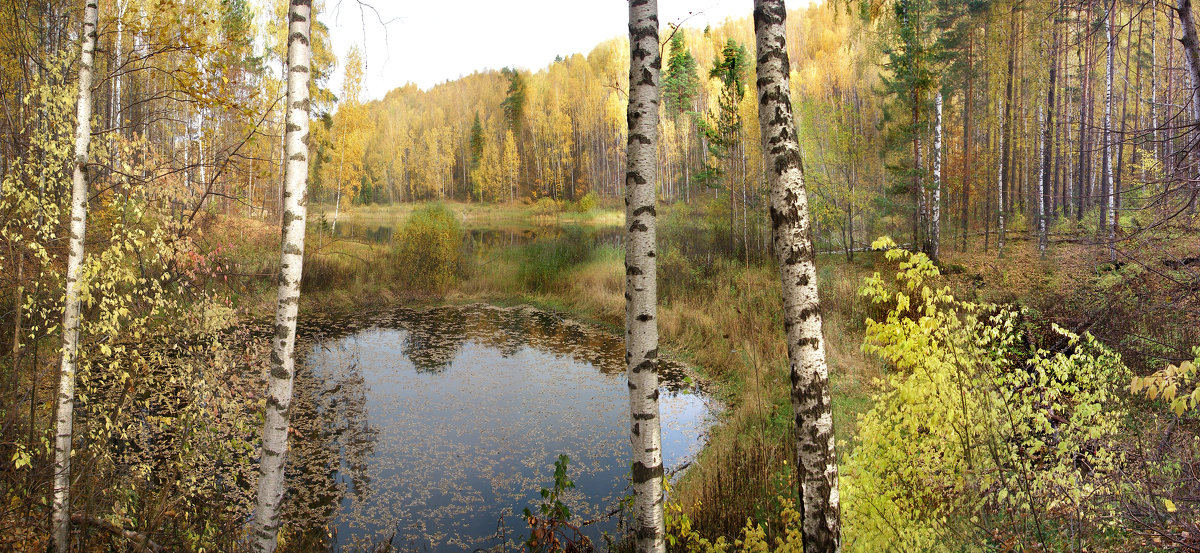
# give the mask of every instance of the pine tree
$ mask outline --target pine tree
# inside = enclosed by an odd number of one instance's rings
[[[918,248],[922,244],[920,235],[925,172],[920,159],[920,142],[927,124],[927,97],[935,82],[933,67],[935,59],[931,36],[934,7],[928,0],[897,0],[892,7],[883,49],[886,59],[884,66],[888,73],[882,78],[884,94],[892,100],[885,114],[885,120],[890,123],[887,144],[896,157],[903,159],[905,150],[911,151],[911,158],[906,161],[889,165],[898,182],[888,190],[894,195],[908,195],[911,199],[912,227],[912,248]]]
[[[736,170],[736,165],[733,155],[741,141],[742,121],[740,110],[741,102],[745,95],[748,54],[744,46],[732,39],[728,39],[709,73],[710,79],[717,79],[721,85],[716,112],[709,114],[709,120],[701,121],[701,129],[707,139],[710,159],[697,177],[699,181],[712,187],[724,186],[728,191],[730,198],[729,227],[730,255],[736,255],[734,224],[736,216],[735,198],[735,179],[744,178]]]
[[[482,123],[478,112],[476,111],[470,133],[469,142],[471,160],[469,165],[471,174],[471,179],[477,199],[482,201],[484,185],[479,170],[485,147],[485,137]]]
[[[698,64],[691,52],[687,47],[684,32],[677,29],[670,40],[670,52],[662,86],[664,101],[666,105],[667,114],[675,120],[694,109],[694,100],[700,85],[699,78],[697,72]]]

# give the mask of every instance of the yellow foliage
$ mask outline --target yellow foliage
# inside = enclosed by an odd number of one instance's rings
[[[1180,416],[1190,410],[1194,410],[1200,402],[1200,386],[1196,386],[1197,370],[1200,365],[1200,346],[1193,350],[1196,357],[1196,361],[1184,361],[1177,365],[1171,365],[1159,371],[1144,377],[1132,377],[1131,390],[1133,394],[1142,394],[1150,400],[1160,399],[1167,402],[1174,413]],[[1186,387],[1191,387],[1191,391],[1186,391]],[[1181,388],[1185,389],[1184,393],[1180,393]]]
[[[1112,475],[1119,457],[1114,444],[1124,411],[1117,389],[1128,373],[1119,357],[1089,335],[1077,336],[1055,326],[1053,331],[1067,340],[1068,348],[1054,353],[1024,345],[1023,311],[1012,307],[955,300],[946,288],[934,289],[927,282],[939,272],[925,254],[900,250],[887,238],[875,242],[874,248],[887,250],[886,258],[899,263],[894,285],[888,285],[878,272],[866,280],[859,294],[888,310],[883,321],[868,320],[863,348],[887,362],[893,369],[874,398],[875,406],[860,418],[857,443],[842,473],[844,542],[848,551],[878,551],[890,548],[909,551],[969,551],[999,530],[1044,543],[1055,538],[1043,532],[1043,525],[1060,518],[1100,528],[1111,510]],[[1085,543],[1091,536],[1081,531],[1076,538]]]

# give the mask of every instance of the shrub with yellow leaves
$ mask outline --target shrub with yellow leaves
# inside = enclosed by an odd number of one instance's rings
[[[892,369],[875,398],[875,406],[860,418],[855,447],[841,473],[846,551],[951,551],[979,549],[1009,541],[1046,544],[1065,539],[1086,544],[1112,519],[1110,501],[1118,455],[1114,444],[1125,412],[1117,392],[1129,373],[1117,355],[1089,335],[1077,336],[1054,325],[1053,330],[1068,346],[1052,353],[1029,343],[1021,324],[1026,315],[1020,308],[956,300],[946,288],[932,288],[928,282],[940,273],[928,256],[899,249],[886,237],[872,245],[899,266],[892,286],[877,273],[866,280],[859,293],[876,305],[889,307],[882,320],[867,320],[864,349],[879,356]]]

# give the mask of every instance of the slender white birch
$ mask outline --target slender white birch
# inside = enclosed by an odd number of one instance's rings
[[[1046,204],[1048,172],[1047,168],[1049,152],[1048,135],[1049,127],[1043,113],[1043,107],[1038,105],[1038,120],[1041,126],[1039,170],[1038,179],[1038,203],[1037,207],[1038,219],[1038,249],[1040,254],[1044,256],[1047,245],[1047,211]]]
[[[998,257],[1002,258],[1004,254],[1005,238],[1004,185],[1004,164],[1003,160],[999,160],[997,165],[998,169],[997,190],[998,190],[997,203],[998,222],[997,235],[997,241]],[[1003,155],[1005,142],[1004,137],[1006,123],[1002,115],[1000,122],[1000,129],[998,134],[999,144],[998,151]],[[1004,114],[1004,100],[1001,98],[999,113]]]
[[[279,507],[284,491],[284,469],[288,447],[289,410],[292,399],[294,368],[294,350],[303,256],[307,198],[309,113],[310,43],[311,0],[291,0],[288,21],[285,150],[285,165],[282,224],[282,242],[275,330],[273,338],[264,427],[262,437],[261,463],[252,539],[256,551],[268,553],[275,551],[280,524]]]
[[[784,317],[790,366],[791,400],[795,416],[796,450],[804,552],[809,553],[839,552],[841,546],[838,477],[832,419],[832,411],[815,267],[803,166],[791,104],[785,29],[786,11],[783,0],[755,0],[754,4],[760,125],[765,166],[770,186],[770,213],[774,251],[778,258],[781,274]]]
[[[66,553],[69,547],[70,497],[70,480],[73,428],[73,413],[78,355],[81,299],[79,278],[84,252],[88,195],[88,169],[91,132],[92,92],[99,6],[97,0],[86,0],[82,30],[75,140],[75,161],[72,180],[67,269],[62,334],[61,364],[56,417],[55,456],[52,495],[51,537],[55,552]]]
[[[626,192],[626,360],[630,405],[635,547],[639,553],[665,551],[665,531],[663,511],[663,473],[658,396],[658,339],[656,299],[656,175],[657,133],[660,93],[659,83],[661,64],[656,0],[629,0],[630,73],[629,84]]]
[[[1101,234],[1106,233],[1110,260],[1115,261],[1116,255],[1114,243],[1115,237],[1115,229],[1118,223],[1116,218],[1114,180],[1112,156],[1112,114],[1113,90],[1115,67],[1115,46],[1112,8],[1110,4],[1105,20],[1107,44],[1106,53],[1106,82],[1103,135],[1104,144],[1103,159],[1103,171],[1107,178],[1102,184],[1102,191],[1103,203],[1101,207]]]
[[[1184,51],[1188,74],[1191,84],[1187,102],[1190,108],[1194,120],[1200,121],[1200,40],[1197,36],[1191,0],[1176,0],[1175,9],[1182,31],[1180,41]]]
[[[943,102],[943,96],[939,86],[935,99],[935,126],[933,172],[934,187],[932,192],[931,209],[930,252],[933,260],[938,260],[940,255],[940,234],[941,212],[940,208],[942,188],[941,171],[943,136],[942,120]]]
[[[1175,10],[1182,29],[1182,36],[1180,40],[1184,50],[1190,86],[1190,93],[1188,97],[1188,103],[1191,108],[1193,122],[1200,123],[1200,38],[1198,40],[1191,0],[1176,0]],[[1196,182],[1200,182],[1200,177],[1191,186],[1197,186]],[[1195,205],[1193,196],[1191,207]]]
[[[1051,143],[1055,141],[1054,126],[1054,117],[1056,104],[1055,95],[1056,90],[1059,30],[1057,22],[1052,22],[1053,29],[1051,41],[1052,59],[1049,70],[1049,81],[1046,113],[1042,129],[1042,148],[1041,152],[1038,205],[1039,221],[1039,251],[1043,256],[1048,246],[1048,220],[1051,210],[1050,204],[1053,191],[1051,181],[1052,176],[1051,161],[1053,147]],[[1042,111],[1039,106],[1039,116]]]

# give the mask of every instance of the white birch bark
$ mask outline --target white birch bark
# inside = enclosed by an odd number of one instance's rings
[[[1194,120],[1200,120],[1200,41],[1197,37],[1193,13],[1190,0],[1176,0],[1175,10],[1182,29],[1182,36],[1180,40],[1184,51],[1188,74],[1191,84],[1187,102],[1190,107]]]
[[[998,257],[1003,257],[1004,252],[1005,238],[1004,187],[1004,163],[1001,159],[998,163],[998,171],[997,188],[998,192],[997,201],[997,211],[998,215],[997,224],[997,241]],[[997,151],[1003,154],[1004,150],[1004,145],[1005,121],[1002,115],[1000,120],[999,141],[999,146]],[[1003,115],[1004,111],[1003,106],[1005,100],[1001,99],[999,112]]]
[[[656,299],[656,147],[660,92],[659,85],[661,62],[658,38],[657,0],[629,0],[630,71],[629,84],[626,192],[626,360],[630,405],[635,546],[639,553],[665,551],[665,531],[663,511],[663,473],[658,396],[658,339]]]
[[[935,101],[936,112],[935,117],[935,127],[933,173],[934,188],[932,192],[931,207],[931,234],[930,238],[931,248],[931,256],[934,261],[938,260],[940,255],[940,232],[941,212],[940,208],[942,187],[941,172],[942,148],[943,143],[942,124],[943,97],[940,87],[936,94]]]
[[[1157,31],[1158,11],[1155,9],[1150,11],[1152,16],[1151,37],[1151,62],[1150,67],[1151,75],[1150,79],[1151,83],[1151,94],[1150,107],[1153,133],[1152,140],[1155,145],[1155,150],[1160,163],[1162,160],[1161,146],[1159,140],[1158,97],[1158,80],[1153,73],[1157,67]]]
[[[1038,106],[1038,117],[1041,127],[1041,140],[1038,183],[1038,236],[1039,240],[1038,245],[1039,253],[1044,255],[1047,245],[1047,213],[1046,205],[1048,177],[1047,167],[1049,163],[1048,123],[1044,118],[1042,106]]]
[[[1191,0],[1176,0],[1175,10],[1182,28],[1182,37],[1180,41],[1184,50],[1191,91],[1188,102],[1191,107],[1192,118],[1194,123],[1200,123],[1200,40],[1198,40]],[[1189,203],[1189,211],[1195,207],[1195,200],[1194,195]],[[1192,187],[1196,187],[1200,178],[1192,181]]]
[[[91,135],[92,95],[91,91],[94,71],[94,53],[96,48],[99,0],[87,0],[84,11],[79,68],[79,85],[75,142],[75,162],[72,181],[70,221],[70,234],[62,332],[61,364],[56,417],[55,458],[52,495],[51,536],[55,552],[66,553],[69,547],[70,499],[70,476],[73,432],[73,412],[78,351],[81,301],[79,277],[84,254],[88,192],[88,178],[89,148]]]
[[[829,385],[808,208],[803,167],[791,105],[785,29],[786,11],[783,0],[755,0],[754,4],[760,125],[765,166],[770,186],[770,212],[773,246],[780,265],[784,314],[790,370],[791,400],[795,416],[797,468],[800,488],[803,543],[806,553],[827,553],[839,551],[841,546],[838,480]]]
[[[1052,178],[1051,159],[1053,152],[1052,142],[1056,140],[1054,117],[1057,105],[1055,97],[1057,76],[1059,33],[1057,23],[1052,23],[1053,27],[1051,42],[1052,53],[1051,57],[1055,60],[1050,66],[1049,73],[1049,82],[1046,114],[1042,124],[1042,147],[1041,151],[1038,206],[1039,220],[1039,251],[1043,256],[1048,246],[1048,219],[1051,213]],[[1068,209],[1064,201],[1064,210]],[[1039,106],[1039,116],[1042,110]]]
[[[1116,255],[1114,243],[1117,223],[1115,206],[1114,179],[1112,157],[1112,114],[1113,90],[1115,67],[1115,44],[1113,28],[1113,15],[1110,8],[1105,21],[1107,43],[1106,54],[1106,83],[1103,137],[1104,142],[1103,163],[1106,180],[1103,184],[1103,203],[1101,207],[1101,233],[1107,233],[1108,252],[1111,260],[1116,261]]]
[[[289,410],[292,398],[296,325],[302,269],[307,198],[309,110],[310,48],[309,42],[311,7],[310,0],[291,0],[288,21],[288,72],[286,100],[285,157],[282,227],[282,243],[275,331],[272,341],[272,350],[262,442],[261,463],[252,539],[255,550],[268,553],[275,551],[280,524],[279,507],[284,491],[284,468],[288,446]]]

